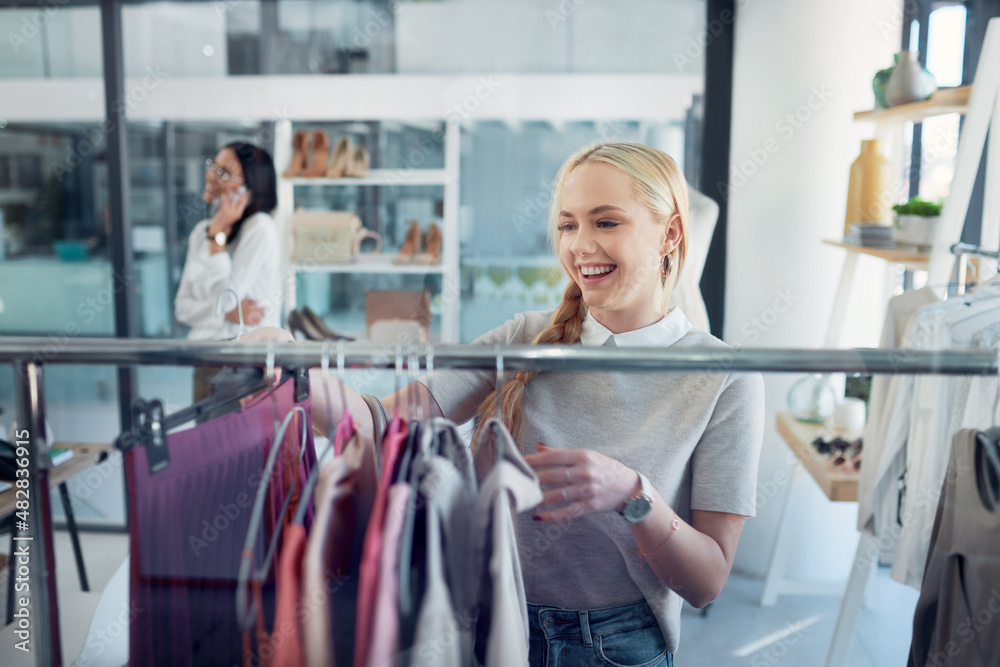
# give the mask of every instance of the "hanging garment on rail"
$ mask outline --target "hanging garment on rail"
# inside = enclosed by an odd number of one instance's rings
[[[354,663],[355,667],[364,667],[367,663],[367,656],[371,642],[375,597],[378,586],[380,570],[379,558],[383,545],[383,530],[386,519],[388,497],[397,458],[406,441],[408,428],[406,422],[397,416],[390,422],[382,443],[381,472],[379,485],[376,491],[371,516],[364,539],[359,575]]]
[[[266,457],[274,443],[274,399],[282,417],[295,405],[292,382],[285,382],[272,393],[257,398],[239,411],[166,437],[172,460],[166,469],[150,475],[145,447],[128,448],[124,458],[130,498],[130,608],[144,610],[130,621],[130,664],[137,667],[148,665],[237,665],[242,663],[242,635],[236,619],[235,589],[243,545],[248,530],[251,510]],[[282,445],[297,453],[303,427],[307,432],[307,450],[304,458],[292,457],[299,480],[304,480],[314,462],[308,401],[305,404],[306,421],[288,429]],[[288,490],[280,480],[285,479],[284,471],[277,471],[269,488],[269,509],[283,502]],[[273,610],[273,585],[266,585],[261,593],[265,610]],[[263,530],[254,548],[256,562],[262,562],[267,536]],[[277,518],[268,510],[271,526]]]
[[[902,524],[891,576],[900,582],[919,589],[929,547],[934,515],[948,462],[953,434],[950,430],[958,380],[956,376],[920,375],[915,378],[909,433],[906,445],[906,473],[901,516]],[[966,349],[974,334],[988,325],[1000,322],[1000,280],[993,279],[963,296],[924,308],[925,320],[938,323],[930,332],[930,349]]]
[[[489,420],[476,453],[476,469],[481,481],[479,493],[475,503],[476,529],[484,537],[481,606],[477,631],[477,659],[486,667],[501,667],[527,665],[529,644],[529,622],[527,614],[527,603],[513,519],[513,515],[529,511],[542,502],[542,492],[537,475],[524,459],[509,432],[499,421]]]
[[[933,526],[931,547],[914,618],[913,633],[908,665],[915,667],[930,665],[948,665],[952,667],[994,667],[1000,664],[1000,634],[991,626],[1000,616],[1000,556],[996,553],[1000,540],[1000,509],[996,505],[1000,471],[990,463],[987,448],[997,449],[994,439],[973,430],[963,430],[955,435],[948,467]]]
[[[311,596],[319,601],[307,609],[303,630],[306,664],[311,667],[330,664],[349,665],[353,661],[358,577],[364,537],[371,512],[378,482],[373,448],[355,433],[342,448],[342,453],[324,466],[315,496],[316,518],[307,543],[306,559],[303,565],[303,597]]]
[[[478,535],[473,531],[473,506],[476,496],[476,483],[469,449],[462,441],[453,422],[438,418],[425,423],[421,432],[420,455],[416,464],[418,504],[423,524],[424,571],[422,579],[422,596],[416,621],[413,644],[407,663],[413,667],[461,667],[468,664],[473,650],[474,606],[477,587],[473,584],[475,571],[469,567],[476,559]]]
[[[411,492],[411,486],[404,481],[392,485],[389,490],[383,536],[383,547],[379,557],[379,574],[374,602],[370,643],[366,658],[366,667],[395,667],[400,648],[399,625],[399,549],[403,520]]]
[[[903,378],[908,376],[878,374],[873,376],[869,399],[867,419],[864,431],[864,463],[860,471],[858,493],[858,530],[875,533],[876,528],[872,500],[879,471],[879,466],[896,400]],[[883,349],[902,349],[910,346],[913,332],[913,321],[923,307],[939,301],[933,290],[926,287],[893,297],[888,304],[879,347]],[[894,540],[892,544],[885,542],[883,551],[894,550]]]

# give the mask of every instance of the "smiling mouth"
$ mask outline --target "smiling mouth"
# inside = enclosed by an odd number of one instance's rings
[[[580,266],[578,269],[585,283],[594,283],[600,281],[615,272],[618,266],[611,264],[605,265]]]

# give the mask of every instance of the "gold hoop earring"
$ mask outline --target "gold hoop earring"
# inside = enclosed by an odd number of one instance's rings
[[[660,269],[661,277],[665,278],[669,277],[672,271],[673,260],[671,254],[665,254],[662,259]]]

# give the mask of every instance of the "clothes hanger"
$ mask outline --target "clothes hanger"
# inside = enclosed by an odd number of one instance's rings
[[[323,373],[323,385],[327,409],[327,436],[328,442],[321,455],[317,459],[317,464],[310,473],[303,487],[302,498],[306,500],[300,504],[293,519],[293,524],[303,524],[315,485],[318,481],[320,466],[319,462],[333,446],[336,430],[340,425],[334,426],[332,406],[330,398],[328,368],[329,370],[329,349],[334,339],[325,339],[321,360],[321,366]],[[344,342],[342,338],[338,341],[337,362],[337,375],[340,382],[344,382]],[[342,423],[345,417],[349,419],[347,408],[346,393],[341,385],[342,403]]]
[[[267,491],[279,453],[283,450],[284,435],[296,412],[301,413],[302,433],[299,456],[303,458],[307,437],[305,426],[306,415],[303,407],[295,406],[279,424],[280,412],[277,392],[278,380],[275,368],[276,344],[272,339],[267,345],[264,379],[270,386],[274,418],[274,440],[262,473],[262,482],[257,491],[241,556],[240,567],[238,573],[236,595],[237,619],[242,630],[248,630],[252,627],[257,610],[256,601],[247,604],[249,582],[251,577],[259,580],[259,574],[262,570],[266,576],[287,508],[294,490],[290,491],[285,500],[264,560],[268,568],[261,568],[252,573],[254,551],[253,547],[262,524],[264,507],[267,497]]]
[[[237,302],[238,320],[238,329],[236,337],[236,341],[240,341],[245,329],[242,303],[236,290],[232,288],[225,288],[219,295],[217,299],[216,312],[216,317],[222,317],[222,303],[223,297],[230,293],[233,295]]]
[[[241,557],[236,592],[237,619],[241,630],[248,630],[252,627],[257,611],[256,602],[252,601],[247,605],[249,581],[253,578],[259,580],[262,572],[266,576],[283,520],[283,516],[287,508],[290,495],[286,499],[282,512],[275,524],[275,531],[266,553],[262,567],[253,572],[254,544],[260,531],[270,480],[280,452],[284,449],[283,444],[285,432],[297,412],[302,415],[302,424],[305,425],[305,411],[301,406],[297,406],[288,413],[275,432],[274,442],[265,464],[261,479],[262,483],[257,492]]]

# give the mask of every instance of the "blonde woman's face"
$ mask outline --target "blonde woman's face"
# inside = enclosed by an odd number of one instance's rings
[[[660,258],[674,247],[668,235],[668,226],[657,221],[650,210],[635,197],[633,178],[611,165],[600,162],[587,162],[575,168],[568,176],[564,184],[558,230],[559,256],[565,270],[581,288],[583,299],[596,319],[614,333],[642,328],[659,320]]]

